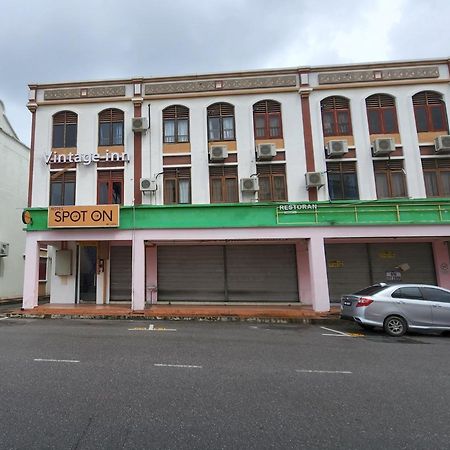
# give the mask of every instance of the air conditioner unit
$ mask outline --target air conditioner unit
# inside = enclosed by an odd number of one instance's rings
[[[209,150],[209,154],[211,162],[212,161],[217,161],[222,160],[228,157],[228,153],[227,146],[221,145],[223,146],[211,146]]]
[[[143,192],[155,192],[157,189],[157,185],[156,180],[148,178],[141,178],[140,181],[140,190]]]
[[[438,153],[442,153],[449,152],[450,150],[450,135],[443,135],[436,138],[435,139],[435,151]]]
[[[9,252],[9,245],[8,243],[0,242],[0,257],[4,257],[8,256]]]
[[[133,132],[146,132],[148,128],[148,121],[146,117],[133,117],[132,120],[132,128]]]
[[[265,143],[267,144],[258,144],[256,148],[257,155],[257,159],[260,160],[269,160],[276,156],[276,148],[275,144],[269,144]]]
[[[323,173],[321,172],[307,172],[305,175],[307,188],[315,187],[319,188],[325,185],[325,177]]]
[[[336,157],[342,156],[348,152],[348,145],[346,140],[330,140],[326,145],[326,154],[327,158]]]
[[[252,178],[242,178],[240,181],[240,185],[241,191],[246,192],[254,192],[259,190],[259,187],[258,178],[254,177]]]
[[[395,143],[393,139],[391,138],[378,138],[380,139],[375,139],[373,142],[373,147],[372,152],[373,156],[382,156],[387,155],[391,153],[395,150]]]

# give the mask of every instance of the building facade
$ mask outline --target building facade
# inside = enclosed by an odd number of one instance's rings
[[[27,206],[27,182],[29,154],[29,149],[18,138],[7,118],[3,103],[0,101],[0,202],[1,207],[0,222],[0,300],[20,298],[22,295],[24,268],[25,234],[21,221],[22,210]]]
[[[58,303],[131,301],[132,310],[143,310],[146,304],[160,302],[281,302],[310,304],[317,311],[327,311],[341,295],[377,281],[394,280],[424,282],[450,287],[449,253],[448,249],[450,213],[449,59],[342,66],[311,67],[188,76],[54,84],[30,85],[29,107],[33,118],[32,162],[30,166],[24,308],[36,307],[39,272],[39,249],[48,244],[51,276],[50,302]]]

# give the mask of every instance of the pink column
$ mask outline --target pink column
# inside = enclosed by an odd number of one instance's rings
[[[157,303],[157,248],[155,244],[151,246],[147,246],[145,250],[146,254],[146,286],[147,302],[153,304]]]
[[[450,289],[450,260],[448,246],[448,241],[437,241],[432,243],[433,253],[434,259],[437,284],[443,288]]]
[[[302,304],[312,305],[312,300],[311,283],[309,265],[308,248],[308,244],[306,240],[296,242],[296,254],[297,268],[298,288],[300,300]]]
[[[143,239],[134,238],[132,242],[132,311],[141,311],[145,309],[145,244]]]
[[[320,237],[311,237],[309,241],[309,265],[312,300],[313,309],[316,311],[330,311],[330,305],[327,273],[326,266],[326,262],[324,242],[323,238],[319,236]]]
[[[27,232],[26,235],[25,258],[23,294],[23,300],[22,307],[25,309],[30,309],[38,306],[38,302],[39,258],[39,244],[32,232]]]

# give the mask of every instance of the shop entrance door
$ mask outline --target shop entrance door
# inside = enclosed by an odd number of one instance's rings
[[[97,250],[96,246],[79,246],[79,302],[96,302],[96,279],[97,275],[96,272]]]

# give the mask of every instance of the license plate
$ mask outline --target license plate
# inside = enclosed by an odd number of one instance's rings
[[[352,302],[350,301],[345,301],[343,302],[344,306],[351,306],[352,304]]]

